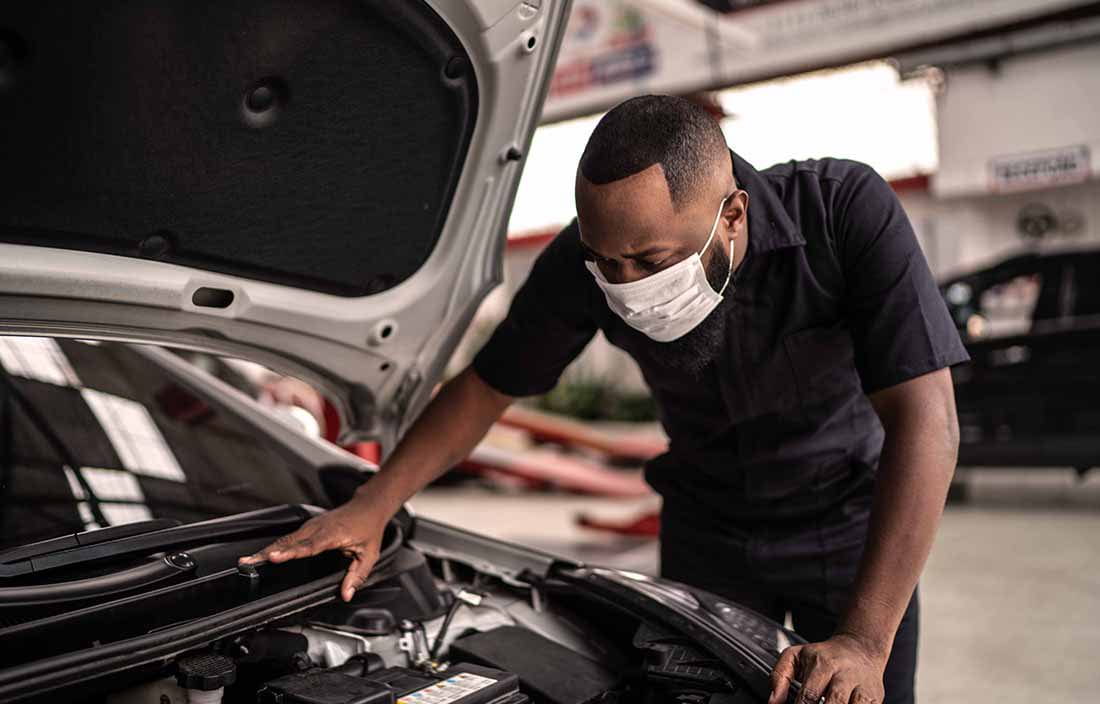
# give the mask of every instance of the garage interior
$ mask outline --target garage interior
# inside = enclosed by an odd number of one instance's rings
[[[922,279],[946,330],[971,359],[950,369],[958,415],[958,464],[919,590],[921,607],[917,701],[940,704],[990,699],[1007,704],[1096,701],[1100,685],[1100,116],[1100,2],[1076,0],[514,0],[328,2],[322,14],[307,2],[164,8],[153,0],[82,8],[131,42],[102,42],[78,22],[55,35],[61,6],[21,5],[23,26],[0,13],[0,132],[0,160],[17,164],[0,179],[21,196],[0,204],[0,581],[0,656],[0,699],[113,704],[262,701],[402,704],[434,687],[472,687],[493,704],[642,702],[732,704],[766,701],[771,667],[800,627],[789,612],[783,625],[660,582],[660,496],[644,481],[646,463],[671,449],[657,403],[637,363],[599,331],[551,389],[507,406],[482,441],[438,464],[443,473],[380,527],[378,540],[275,559],[277,539],[356,499],[424,409],[470,369],[540,257],[577,216],[576,166],[597,123],[622,100],[655,93],[683,97],[754,168],[829,156],[863,162],[883,177],[905,211],[934,281]],[[589,665],[598,675],[591,691],[539,698],[529,673],[560,686],[556,662]],[[722,649],[708,651],[652,604],[683,617],[680,599],[716,627]],[[706,687],[680,690],[679,656],[691,667],[701,652]],[[375,698],[317,698],[314,676]],[[785,372],[798,337],[817,323],[775,336]],[[792,403],[756,414],[772,423],[806,411]],[[193,49],[209,63],[176,71],[173,60]],[[358,582],[346,582],[369,549],[382,549]],[[237,86],[235,73],[254,59],[265,71]],[[34,77],[85,75],[60,91]],[[235,609],[252,620],[197,629]],[[608,566],[622,591],[602,592],[599,569]],[[207,13],[224,12],[224,34],[206,30]],[[149,657],[120,651],[131,640],[150,646]],[[150,71],[110,70],[146,56]],[[250,654],[269,637],[287,652]],[[829,468],[858,465],[849,446]],[[448,674],[450,647],[470,660]],[[107,648],[121,665],[96,662],[95,648]],[[397,619],[372,598],[417,615]],[[380,85],[400,110],[371,98]],[[594,633],[608,605],[609,633]]]
[[[926,14],[933,3],[904,3],[914,14],[878,18],[886,46],[854,41],[837,48],[827,37],[798,35],[800,25],[840,2],[722,2],[707,8],[720,16],[666,2],[574,3],[573,28],[628,16],[647,29],[640,35],[665,62],[658,68],[635,63],[636,75],[596,85],[584,68],[614,49],[579,39],[563,44],[556,94],[552,91],[520,187],[505,258],[505,283],[486,302],[449,369],[461,370],[490,332],[540,251],[572,216],[572,171],[588,134],[603,111],[589,109],[645,92],[690,93],[714,109],[731,146],[759,168],[781,160],[834,155],[867,161],[889,179],[908,213],[936,278],[944,283],[1015,257],[1087,253],[1100,245],[1100,73],[1100,17],[1095,6],[1031,2],[1035,16],[958,31],[935,26]],[[936,704],[991,696],[1002,702],[1090,701],[1100,682],[1091,653],[1100,646],[1100,490],[1100,476],[1073,463],[1098,455],[1054,459],[1055,450],[1021,461],[964,449],[951,498],[921,583],[922,619],[917,689],[919,700]],[[446,521],[596,563],[656,574],[658,553],[653,536],[626,535],[660,504],[656,497],[612,498],[587,495],[527,477],[517,485],[490,479],[428,489],[413,500],[414,509]],[[1032,272],[1018,272],[990,291],[981,344],[1027,330],[1037,294]],[[580,392],[595,383],[644,394],[644,383],[627,356],[598,337],[565,376]],[[791,27],[802,42],[799,57],[754,55],[745,65],[686,38],[692,26],[737,58],[737,25]],[[876,12],[871,3],[851,3],[831,20],[861,40],[860,24]],[[505,427],[485,443],[511,449],[548,446]],[[973,439],[991,433],[990,446],[1008,447],[1011,429],[967,428]],[[797,106],[827,93],[833,97],[809,122]],[[587,529],[582,516],[614,525],[619,533]],[[700,61],[718,78],[699,79]],[[1088,266],[1081,275],[1100,278],[1100,268]],[[1062,165],[1049,170],[1037,163],[1052,158]],[[1027,437],[1022,443],[1034,449],[1041,439]],[[1044,389],[1028,389],[1029,404]],[[593,421],[620,430],[622,422]],[[726,29],[706,31],[712,21]],[[781,48],[795,42],[776,37]]]

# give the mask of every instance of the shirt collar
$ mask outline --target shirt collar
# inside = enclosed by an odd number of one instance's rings
[[[749,193],[748,219],[749,229],[749,246],[752,251],[765,252],[787,247],[805,245],[805,240],[784,206],[772,184],[746,161],[731,150],[734,177],[738,187]]]

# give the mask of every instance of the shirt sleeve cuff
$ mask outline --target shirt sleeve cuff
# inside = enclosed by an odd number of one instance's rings
[[[964,348],[960,347],[948,352],[923,360],[898,365],[892,368],[891,373],[878,376],[863,384],[864,393],[868,395],[905,382],[935,371],[968,362],[971,358]]]

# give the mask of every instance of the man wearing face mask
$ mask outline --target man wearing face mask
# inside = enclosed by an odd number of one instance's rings
[[[546,393],[598,330],[636,360],[658,404],[671,449],[647,465],[646,478],[662,496],[661,569],[665,576],[710,590],[781,621],[789,612],[796,630],[813,642],[786,650],[774,672],[772,702],[786,701],[791,678],[802,681],[800,702],[913,702],[918,616],[917,581],[929,551],[955,464],[958,434],[949,366],[968,359],[902,209],[888,185],[866,165],[833,159],[785,163],[760,172],[729,150],[714,118],[687,100],[649,95],[621,103],[600,121],[586,147],[576,178],[577,217],[541,254],[503,321],[470,368],[445,385],[382,467],[351,502],[313,520],[250,559],[278,562],[337,548],[355,558],[341,589],[348,600],[376,560],[384,523],[410,496],[464,457],[515,397]]]

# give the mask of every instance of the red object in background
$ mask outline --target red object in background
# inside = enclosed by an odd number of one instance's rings
[[[323,429],[323,438],[332,443],[336,444],[341,428],[341,423],[339,415],[334,405],[326,399],[327,398],[323,400],[323,414],[324,418]]]
[[[341,425],[339,415],[334,405],[325,398],[323,407],[324,419],[324,430],[323,435],[324,439],[336,445],[340,433]],[[381,445],[376,442],[354,442],[340,447],[367,461],[377,465],[381,460]]]
[[[625,521],[618,521],[602,520],[586,514],[577,515],[577,524],[590,529],[622,535],[644,537],[658,537],[660,528],[660,511],[653,511]]]
[[[356,442],[345,446],[344,449],[352,453],[365,460],[377,465],[381,460],[381,448],[379,443],[375,442]]]
[[[926,192],[930,190],[930,174],[918,174],[913,176],[901,178],[893,179],[888,182],[891,187],[896,193],[915,192]]]
[[[609,468],[598,462],[547,449],[514,450],[495,447],[483,443],[474,448],[469,458],[459,464],[459,468],[470,473],[494,479],[506,476],[514,478],[510,483],[533,487],[553,487],[572,492],[613,497],[636,497],[652,495],[652,490],[645,482],[640,471],[627,471]]]
[[[631,432],[619,432],[595,427],[573,419],[520,406],[514,405],[505,411],[499,422],[504,425],[524,430],[536,441],[557,443],[569,447],[579,447],[598,451],[613,459],[644,462],[666,451],[668,442],[662,437]]]
[[[556,487],[569,491],[606,496],[633,497],[651,495],[651,490],[638,471],[627,471],[610,468],[601,462],[548,449],[509,450],[482,444],[475,448],[469,458],[459,464],[458,469],[503,483],[531,488]],[[595,428],[571,419],[513,405],[502,417],[501,424],[522,429],[537,441],[595,450],[612,458],[641,462],[666,450],[667,444],[663,438],[631,433],[621,433]],[[381,462],[381,446],[375,442],[355,442],[341,447],[374,465]],[[339,436],[340,420],[335,407],[326,400],[324,404],[324,438],[335,444]]]
[[[535,249],[539,250],[551,242],[560,232],[564,226],[553,226],[547,228],[520,233],[511,233],[506,241],[506,248],[510,250]]]
[[[205,401],[179,385],[173,383],[165,385],[155,393],[155,398],[161,410],[172,419],[191,425],[197,425],[214,416],[214,411]]]

